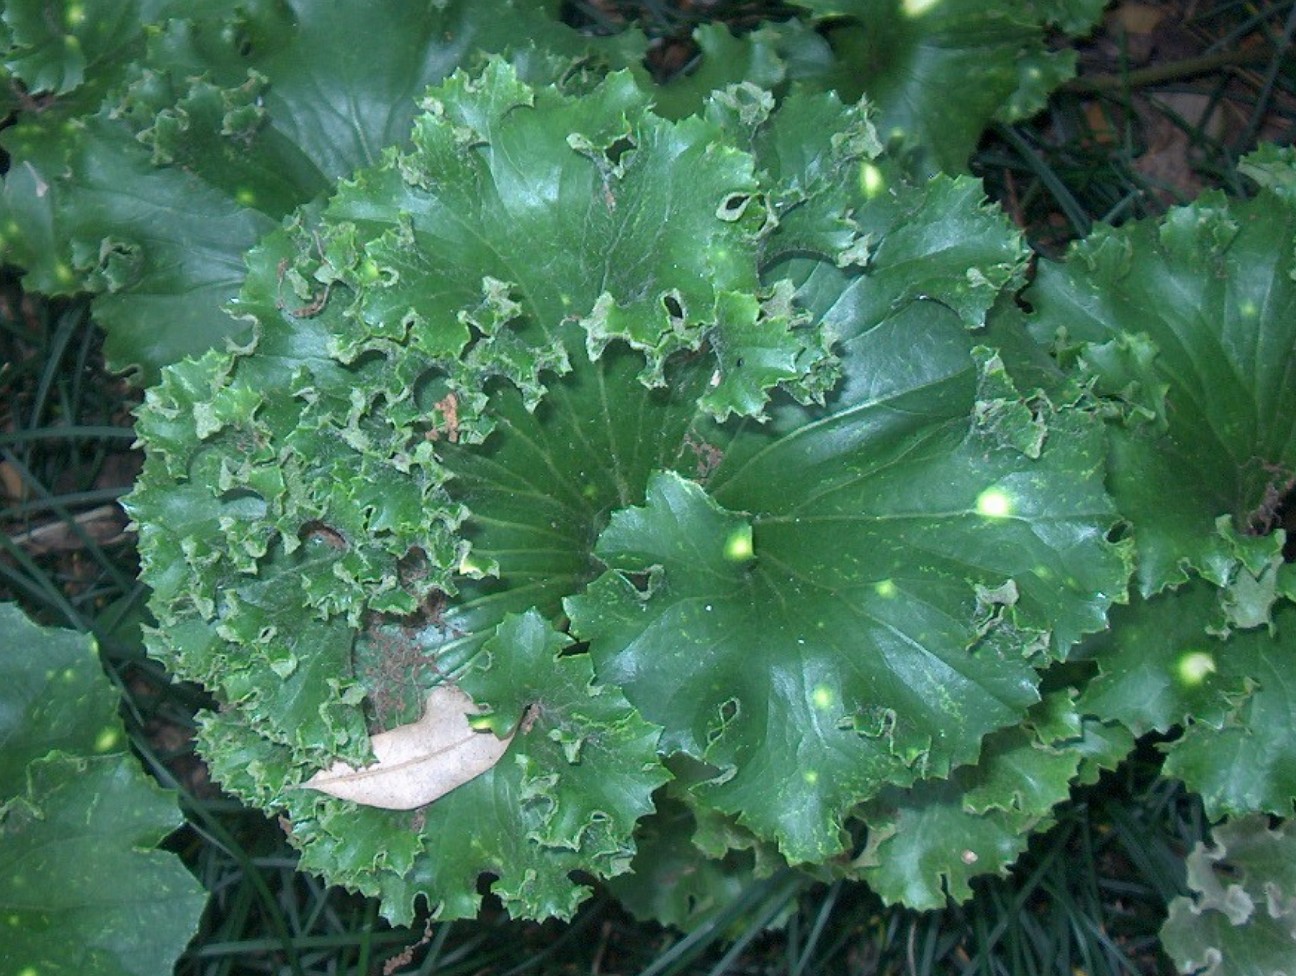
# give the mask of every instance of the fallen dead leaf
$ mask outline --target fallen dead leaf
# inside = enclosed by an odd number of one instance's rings
[[[427,805],[494,766],[506,751],[513,735],[502,739],[490,732],[473,730],[468,717],[480,711],[469,696],[454,685],[442,684],[430,690],[422,717],[416,722],[379,733],[370,740],[376,763],[357,769],[340,762],[313,775],[303,786],[364,805],[393,810],[408,810]]]

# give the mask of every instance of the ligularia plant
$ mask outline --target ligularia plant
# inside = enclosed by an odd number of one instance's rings
[[[807,16],[735,37],[717,24],[697,30],[701,69],[659,88],[647,83],[642,33],[592,39],[558,23],[558,3],[274,0],[13,0],[0,13],[0,99],[16,118],[0,139],[10,163],[0,195],[0,256],[26,269],[29,290],[92,294],[110,364],[151,385],[137,425],[147,460],[130,502],[152,599],[151,655],[212,691],[220,707],[200,717],[199,748],[224,788],[284,819],[308,869],[380,899],[387,918],[472,916],[486,886],[518,917],[569,916],[597,878],[640,914],[687,925],[761,873],[864,879],[885,901],[930,909],[970,895],[974,875],[1005,871],[1071,790],[1122,760],[1140,735],[1163,736],[1167,774],[1183,779],[1220,827],[1187,864],[1194,898],[1175,901],[1163,938],[1179,965],[1283,967],[1291,952],[1290,820],[1296,789],[1296,576],[1291,541],[1296,478],[1296,154],[1267,148],[1242,163],[1258,197],[1241,203],[1212,194],[1159,220],[1099,229],[1060,262],[1037,262],[970,177],[915,175],[960,168],[988,120],[1028,116],[1071,68],[1045,34],[1087,30],[1101,2],[804,0]]]
[[[701,114],[666,122],[627,73],[533,88],[497,59],[428,91],[408,147],[343,181],[324,205],[301,210],[254,250],[233,313],[247,327],[241,343],[168,368],[138,416],[148,461],[132,499],[157,621],[149,647],[179,674],[211,687],[223,706],[202,720],[199,746],[223,785],[249,802],[286,812],[304,867],[381,898],[391,920],[408,921],[420,896],[446,917],[475,913],[482,878],[517,916],[568,916],[586,893],[576,872],[609,879],[633,868],[637,825],[656,808],[680,809],[701,850],[759,846],[771,862],[871,878],[886,895],[921,905],[1009,862],[1075,779],[1124,755],[1129,736],[1075,711],[1073,692],[1045,692],[1041,678],[1123,599],[1133,550],[1110,536],[1119,516],[1104,488],[1107,437],[1091,398],[1020,390],[985,318],[995,302],[1022,282],[1026,250],[967,177],[911,184],[884,158],[864,105],[844,106],[831,94],[793,94],[780,103],[748,84],[714,94]],[[928,847],[922,882],[893,892],[878,867],[888,843]],[[921,820],[949,808],[958,830],[935,839]]]

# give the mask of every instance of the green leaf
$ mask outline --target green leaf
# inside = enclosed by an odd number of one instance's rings
[[[609,880],[608,886],[622,904],[639,918],[694,931],[716,924],[776,872],[787,872],[786,862],[770,844],[761,842],[727,817],[692,808],[684,791],[688,784],[706,776],[706,767],[684,768],[679,763],[671,764],[678,777],[657,793],[655,812],[641,821],[636,834],[637,850],[629,872]],[[773,919],[768,923],[772,928],[782,923]],[[732,927],[742,923],[729,917]]]
[[[70,631],[36,627],[14,604],[0,604],[0,798],[19,794],[25,789],[24,772],[29,763],[54,750],[87,756],[121,750],[126,742],[116,712],[118,699],[102,674],[93,640]]]
[[[515,735],[508,751],[494,767],[414,813],[359,806],[302,791],[303,770],[291,768],[285,748],[274,745],[228,715],[206,716],[199,743],[224,787],[251,800],[287,808],[292,825],[291,839],[303,848],[302,869],[323,871],[331,880],[383,898],[383,911],[395,924],[409,924],[418,897],[445,917],[474,916],[479,906],[478,881],[482,875],[494,876],[490,889],[516,917],[569,917],[588,892],[569,876],[576,870],[607,878],[627,870],[635,848],[631,836],[636,821],[652,809],[651,793],[669,777],[656,756],[657,729],[642,720],[616,689],[594,683],[588,656],[565,653],[572,642],[533,613],[506,617],[460,680],[461,687],[491,708],[490,726]]]
[[[1073,57],[1067,52],[1051,51],[1045,42],[1048,25],[1055,20],[1067,33],[1080,34],[1097,21],[1102,3],[1040,5],[1027,0],[988,4],[975,0],[798,0],[819,19],[835,19],[827,33],[839,63],[821,82],[836,88],[846,100],[866,94],[879,110],[879,128],[886,138],[898,138],[919,149],[933,166],[950,173],[965,171],[969,154],[992,119],[1011,121],[1027,117],[1042,109],[1049,92],[1073,74]]]
[[[1086,644],[1083,655],[1097,662],[1100,671],[1077,703],[1083,713],[1121,722],[1137,735],[1185,726],[1184,735],[1167,746],[1166,775],[1176,776],[1201,795],[1211,818],[1261,811],[1288,816],[1296,790],[1296,726],[1291,718],[1296,711],[1286,676],[1296,650],[1296,609],[1287,603],[1275,618],[1275,634],[1262,631],[1233,632],[1225,640],[1208,632],[1219,614],[1216,590],[1202,580],[1112,612],[1112,630]]]
[[[1296,150],[1272,143],[1264,143],[1254,152],[1239,161],[1238,170],[1268,190],[1285,197],[1289,203],[1296,202]]]
[[[1190,719],[1219,724],[1232,705],[1247,694],[1248,667],[1273,644],[1266,635],[1239,634],[1225,644],[1208,632],[1219,616],[1215,590],[1201,580],[1146,601],[1136,596],[1129,606],[1112,609],[1110,630],[1086,641],[1078,657],[1094,660],[1100,670],[1078,701],[1083,713],[1120,721],[1138,736],[1154,730],[1166,732]]]
[[[1275,976],[1287,973],[1296,950],[1296,846],[1290,820],[1273,830],[1265,817],[1248,817],[1220,824],[1212,832],[1212,845],[1198,844],[1188,858],[1188,884],[1194,896],[1173,899],[1160,937],[1180,972],[1217,976],[1235,973]]]
[[[1296,658],[1296,608],[1288,607],[1278,616],[1276,640],[1250,634],[1236,634],[1224,645],[1221,658],[1230,673],[1244,676],[1249,692],[1220,723],[1204,719],[1189,727],[1181,739],[1168,746],[1165,774],[1179,778],[1202,796],[1209,817],[1262,812],[1289,817],[1296,792],[1296,710],[1288,678],[1292,660]]]
[[[701,62],[695,69],[679,75],[660,87],[654,98],[655,110],[664,117],[676,119],[698,112],[704,105],[708,96],[731,85],[745,82],[766,90],[777,89],[787,79],[788,71],[783,49],[798,43],[805,45],[804,35],[814,35],[807,26],[792,20],[783,25],[766,25],[740,37],[735,36],[722,24],[702,24],[691,35]],[[817,53],[826,61],[829,56],[828,47],[821,42]]]
[[[101,95],[103,75],[112,73],[140,38],[136,23],[138,0],[108,0],[88,4],[75,0],[58,0],[48,3],[25,3],[20,1],[7,4],[1,16],[7,30],[4,66],[15,78],[20,78],[30,96],[66,95],[85,85]]]
[[[125,753],[85,759],[55,752],[30,766],[28,789],[0,807],[0,915],[5,935],[0,941],[0,965],[8,972],[150,976],[182,953],[205,905],[205,892],[174,855],[153,848],[182,821],[172,796],[158,788]]]
[[[205,892],[174,855],[154,849],[182,821],[173,795],[159,789],[125,750],[126,736],[115,713],[117,697],[102,672],[92,640],[83,635],[36,627],[10,604],[0,608],[0,848],[0,971],[18,973],[152,976],[160,965],[169,969],[186,945],[205,905]]]
[[[1098,768],[1114,768],[1134,744],[1131,738],[1082,720],[1068,693],[1052,693],[1032,709],[1027,724],[988,735],[976,765],[958,768],[946,781],[927,780],[905,790],[890,788],[856,812],[869,827],[867,846],[849,867],[852,874],[863,878],[887,902],[928,909],[944,908],[948,899],[964,901],[973,895],[968,883],[974,877],[989,873],[1004,875],[1026,846],[1029,834],[1051,824],[1053,807],[1067,798],[1076,779],[1093,779]],[[1093,775],[1080,774],[1088,766]]]
[[[944,773],[974,758],[980,736],[1017,721],[1035,698],[1033,664],[1101,625],[1102,607],[1123,584],[1123,561],[1093,536],[1110,511],[1100,489],[1101,432],[1085,424],[1068,428],[1037,463],[968,427],[975,375],[958,322],[916,304],[857,337],[843,359],[847,381],[821,413],[784,412],[767,430],[742,430],[728,446],[706,489],[671,473],[653,476],[646,507],[615,513],[595,552],[613,570],[566,603],[576,634],[589,641],[601,674],[621,685],[643,714],[666,728],[662,744],[717,766],[723,775],[695,791],[763,836],[774,836],[790,860],[818,862],[840,849],[838,825],[845,810],[889,783]]]
[[[890,789],[868,804],[862,812],[870,827],[867,845],[850,867],[888,904],[902,904],[921,910],[945,908],[949,899],[962,902],[973,895],[968,881],[987,872],[1003,875],[1025,849],[1029,833],[1041,820],[1021,812],[997,809],[982,813],[968,812],[962,801],[963,785],[956,781],[928,781],[906,790]]]
[[[1186,581],[1193,570],[1223,587],[1247,572],[1258,577],[1264,569],[1245,553],[1242,537],[1273,532],[1281,499],[1296,476],[1296,386],[1291,381],[1296,322],[1287,312],[1296,300],[1296,210],[1280,195],[1264,192],[1251,202],[1229,202],[1212,194],[1155,222],[1138,222],[1099,231],[1075,247],[1065,264],[1043,263],[1026,299],[1036,310],[1030,327],[1039,340],[1078,360],[1095,391],[1126,419],[1111,429],[1110,483],[1120,509],[1133,522],[1139,589],[1146,596]],[[1252,604],[1235,623],[1241,627],[1265,622],[1269,609]],[[1256,595],[1234,592],[1234,601],[1254,600]]]
[[[356,168],[376,163],[385,147],[407,143],[419,95],[482,50],[497,51],[547,42],[555,51],[578,50],[574,34],[534,4],[518,10],[505,0],[425,5],[408,0],[371,7],[306,0],[248,5],[221,0],[185,4],[63,3],[59,12],[39,0],[21,0],[4,10],[14,36],[5,63],[29,89],[55,92],[52,103],[24,112],[0,140],[11,161],[0,202],[0,257],[27,270],[27,288],[58,296],[86,290],[96,295],[93,312],[108,334],[106,351],[113,369],[135,369],[142,384],[156,382],[159,366],[216,347],[248,330],[221,307],[237,293],[244,272],[243,255],[287,214]]]
[[[751,852],[731,852],[722,859],[711,859],[702,855],[691,839],[694,821],[686,806],[672,805],[667,812],[660,811],[642,821],[638,836],[638,851],[631,871],[611,880],[609,887],[623,905],[638,918],[692,931],[705,924],[739,897],[754,881]]]
[[[989,5],[969,0],[886,0],[802,0],[796,5],[810,11],[804,19],[765,24],[736,38],[720,25],[704,25],[693,32],[698,61],[656,90],[658,112],[675,119],[700,110],[708,94],[745,82],[770,90],[781,99],[790,91],[835,89],[846,102],[864,95],[877,107],[884,135],[904,141],[926,168],[962,173],[982,132],[993,120],[1012,121],[1027,118],[1043,108],[1050,93],[1074,74],[1074,55],[1047,42],[1054,27],[1070,35],[1084,34],[1097,22],[1104,5],[1102,0],[1043,4],[1030,0],[1013,0]],[[627,51],[613,62],[646,78],[640,51]]]

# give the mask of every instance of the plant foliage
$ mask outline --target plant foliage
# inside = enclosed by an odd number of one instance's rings
[[[1042,40],[1047,25],[1078,33],[1098,15],[1098,4],[805,2],[809,18],[736,36],[700,28],[701,69],[654,89],[641,66],[643,35],[587,39],[530,4],[111,1],[99,5],[12,3],[1,18],[18,119],[0,138],[12,159],[0,204],[0,246],[40,291],[92,291],[113,361],[152,384],[137,422],[147,461],[131,499],[154,616],[149,652],[219,700],[200,720],[199,747],[221,785],[248,803],[285,814],[304,867],[379,899],[389,920],[409,923],[420,903],[448,918],[475,915],[486,887],[517,917],[570,916],[597,877],[643,912],[688,925],[755,876],[865,879],[885,900],[924,909],[969,896],[975,875],[1005,871],[1077,783],[1091,783],[1150,731],[1166,737],[1167,770],[1201,793],[1226,848],[1255,834],[1246,814],[1291,815],[1296,749],[1291,692],[1296,586],[1282,525],[1296,481],[1296,159],[1271,148],[1244,164],[1260,191],[1250,202],[1210,195],[1159,220],[1101,229],[1028,279],[1028,250],[971,178],[954,174],[987,121],[1029,113],[1070,68]]]
[[[1274,976],[1288,972],[1296,947],[1296,901],[1292,894],[1296,862],[1289,820],[1277,829],[1271,829],[1265,817],[1249,816],[1226,823],[1214,832],[1212,846],[1199,844],[1188,858],[1188,882],[1194,897],[1175,899],[1161,934],[1167,949],[1182,972],[1197,972],[1207,976],[1229,973],[1250,973]]]
[[[636,30],[611,38],[585,38],[557,21],[557,2],[388,0],[361,5],[311,0],[102,0],[16,0],[0,14],[0,73],[9,75],[17,119],[0,138],[11,163],[0,199],[0,258],[25,268],[29,290],[56,296],[90,291],[111,365],[151,385],[161,366],[221,345],[242,330],[222,309],[241,287],[244,254],[288,213],[330,191],[335,181],[378,160],[384,147],[408,144],[417,98],[427,86],[480,61],[483,52],[508,53],[527,80],[547,81],[600,64],[631,68],[647,83],[642,63],[648,41]],[[916,151],[952,171],[961,170],[980,130],[995,114],[1014,118],[1039,108],[1047,91],[1071,72],[1066,56],[1044,50],[1044,27],[1059,15],[1022,2],[1001,13],[959,0],[925,9],[813,5],[812,16],[736,37],[717,24],[698,29],[705,66],[658,91],[663,114],[676,118],[698,111],[710,90],[743,81],[784,89],[793,83],[841,89],[848,101],[858,97],[863,80],[880,106],[886,133],[907,135]],[[857,48],[861,21],[884,26],[888,58]],[[1097,10],[1062,20],[1063,28],[1076,33],[1097,16]],[[828,22],[846,42],[835,49],[813,29]]]
[[[154,849],[182,821],[174,797],[159,789],[126,751],[126,735],[116,715],[117,697],[101,670],[93,643],[82,635],[36,628],[15,606],[0,605],[0,851],[0,962],[4,972],[150,976],[176,959],[192,935],[206,900],[204,892],[175,856]]]
[[[633,827],[678,756],[708,769],[682,795],[700,813],[727,817],[797,865],[850,857],[847,821],[858,803],[976,760],[983,735],[1022,722],[1039,699],[1040,671],[1103,623],[1129,572],[1124,551],[1104,538],[1118,517],[1103,489],[1104,429],[1089,412],[1031,402],[1015,390],[997,355],[970,336],[1002,289],[1020,282],[1023,247],[969,180],[942,178],[917,186],[884,174],[868,117],[828,95],[791,96],[779,110],[757,89],[740,86],[712,100],[705,115],[665,122],[626,74],[577,93],[525,84],[505,61],[476,76],[457,74],[426,97],[412,147],[347,180],[319,214],[305,212],[258,248],[235,311],[256,325],[252,343],[168,370],[139,418],[150,459],[133,498],[160,627],[150,643],[180,673],[210,685],[231,707],[204,723],[204,749],[225,785],[259,804],[288,807],[308,864],[385,898],[386,911],[405,920],[419,892],[456,915],[476,911],[475,875],[495,875],[494,891],[521,914],[568,913],[573,867],[613,876],[629,866]],[[300,782],[336,758],[363,764],[372,729],[416,717],[421,687],[452,679],[490,713],[488,735],[518,733],[505,760],[414,818],[303,794]],[[1009,810],[1017,787],[986,783],[982,810]]]

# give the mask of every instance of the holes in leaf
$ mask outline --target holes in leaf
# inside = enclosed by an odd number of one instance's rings
[[[623,573],[624,578],[634,587],[636,591],[646,596],[652,591],[652,581],[651,574],[647,572],[640,573]]]
[[[702,61],[701,49],[690,35],[654,39],[643,61],[644,67],[650,72],[656,84],[664,84],[695,71]]]
[[[682,326],[684,323],[686,312],[682,297],[678,291],[673,290],[662,294],[661,303],[670,319],[671,325],[675,327]]]
[[[443,371],[439,369],[429,369],[422,374],[415,383],[414,392],[414,399],[417,406],[422,412],[429,412],[451,391]]]
[[[739,700],[731,697],[720,705],[719,710],[722,724],[726,726],[736,719],[740,713],[741,707]]]
[[[589,642],[585,641],[576,641],[561,650],[558,655],[560,657],[569,657],[587,654],[589,650]]]
[[[713,743],[722,736],[733,722],[737,720],[741,712],[741,703],[736,697],[731,697],[720,704],[718,708],[718,723],[709,729],[707,733],[708,744]]]
[[[1275,525],[1285,530],[1286,536],[1282,552],[1284,561],[1290,563],[1296,563],[1296,487],[1286,493],[1280,501],[1275,514]]]
[[[615,167],[620,165],[623,157],[635,148],[636,144],[631,138],[624,136],[614,141],[604,149],[604,154],[609,163]]]
[[[239,57],[244,58],[249,58],[252,54],[254,49],[251,37],[245,27],[241,27],[233,31],[232,44]]]
[[[344,551],[349,548],[348,543],[341,533],[319,520],[314,520],[304,524],[298,533],[298,539],[305,543],[316,542],[338,551]]]
[[[431,569],[430,562],[426,553],[422,548],[417,546],[412,548],[397,561],[396,567],[398,580],[401,586],[409,590],[419,590],[419,584],[430,574]]]
[[[735,193],[726,196],[717,209],[716,214],[718,219],[729,221],[737,221],[743,216],[752,198],[751,194]]]

